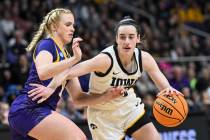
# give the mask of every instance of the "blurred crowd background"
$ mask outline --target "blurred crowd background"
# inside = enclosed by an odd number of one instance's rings
[[[46,13],[55,8],[62,7],[71,9],[75,16],[76,28],[75,36],[81,36],[84,40],[81,45],[83,52],[83,60],[89,59],[114,42],[114,27],[119,20],[128,15],[136,20],[141,28],[142,42],[139,46],[143,50],[147,51],[152,54],[157,61],[160,68],[164,73],[172,86],[183,93],[189,105],[190,113],[205,112],[210,120],[210,27],[210,2],[207,0],[142,0],[1,0],[0,3],[0,127],[8,124],[7,118],[9,109],[11,102],[15,99],[17,91],[23,88],[25,82],[29,71],[31,60],[31,53],[26,51],[25,49]],[[60,101],[57,110],[74,121],[86,120],[85,108],[77,106],[73,103],[70,97],[66,96]],[[148,108],[152,106],[155,96],[158,91],[151,81],[149,77],[144,73],[142,77],[137,84],[136,88],[138,96],[142,97]],[[80,79],[83,86],[87,86],[86,80],[88,79],[88,74]],[[71,45],[68,45],[69,51],[71,50]]]

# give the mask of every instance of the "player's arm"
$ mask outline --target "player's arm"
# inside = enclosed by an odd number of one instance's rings
[[[170,85],[168,81],[164,75],[160,70],[155,60],[154,59],[149,53],[142,51],[142,64],[143,68],[149,75],[157,87],[158,87],[159,91],[162,91],[157,95],[164,94],[175,94],[182,95],[182,96],[184,95],[172,87]]]
[[[166,88],[170,87],[170,85],[168,81],[161,71],[160,70],[155,60],[154,59],[149,53],[142,51],[142,64],[143,68],[149,75],[153,81],[160,91]]]
[[[67,83],[66,88],[68,92],[72,98],[75,104],[83,106],[89,106],[94,105],[100,103],[109,101],[122,95],[124,91],[123,87],[117,87],[108,89],[105,93],[101,94],[96,94],[86,93],[82,91],[78,78],[73,78]]]
[[[53,58],[52,54],[48,53],[50,52],[45,51],[41,51],[37,56],[35,62],[35,63],[39,77],[41,80],[45,80],[51,78],[62,71],[72,66],[78,62],[80,60],[78,60],[74,57],[69,58],[61,61],[60,62],[56,62],[52,63],[53,62]]]
[[[65,71],[65,72],[58,75],[54,77],[50,84],[47,86],[54,89],[60,85],[61,85],[62,82],[68,79],[71,79],[75,77],[79,77],[79,76],[87,74],[93,72],[93,71],[105,73],[111,65],[111,60],[109,56],[105,54],[101,53],[93,58],[82,62],[77,64],[74,66]]]
[[[54,62],[53,64],[53,55],[49,52],[45,50],[40,51],[36,57],[35,59],[35,63],[38,74],[40,79],[42,80],[46,80],[50,78],[51,78],[57,74],[58,74],[68,68],[74,65],[78,62],[80,61],[81,57],[81,51],[79,47],[79,41],[81,41],[81,39],[79,38],[75,38],[73,42],[72,48],[74,53],[74,56],[70,58],[63,60],[59,62]]]
[[[99,55],[91,59],[78,64],[68,70],[66,70],[59,74],[55,76],[51,82],[48,86],[49,87],[45,87],[42,85],[36,84],[32,84],[30,85],[37,87],[29,91],[29,97],[31,97],[34,101],[38,99],[39,97],[38,103],[45,101],[48,97],[52,95],[57,86],[58,86],[65,80],[70,77],[71,79],[67,84],[66,88],[71,95],[75,103],[81,105],[88,106],[86,105],[91,105],[111,100],[120,96],[121,96],[124,91],[125,90],[121,87],[112,88],[107,90],[104,94],[100,95],[92,94],[85,94],[82,90],[79,82],[77,76],[80,76],[93,71],[101,72],[105,73],[110,66],[111,64],[111,60],[107,55],[103,54],[99,54]],[[75,78],[72,77],[77,77]]]

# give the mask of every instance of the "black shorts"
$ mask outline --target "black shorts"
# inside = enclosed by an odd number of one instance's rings
[[[150,123],[151,122],[152,122],[149,116],[149,112],[148,114],[147,110],[141,118],[138,118],[140,119],[136,121],[131,127],[127,129],[125,133],[126,133],[127,136],[131,137],[132,134],[146,124]]]

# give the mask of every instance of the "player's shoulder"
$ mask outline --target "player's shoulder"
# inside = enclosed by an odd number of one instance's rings
[[[148,52],[141,50],[142,59],[145,59],[152,58],[152,55]]]
[[[37,47],[47,46],[51,46],[54,45],[54,41],[50,38],[46,38],[41,40],[40,40],[37,45]]]
[[[112,45],[107,47],[101,51],[102,53],[105,52],[110,52],[114,51],[114,46]]]
[[[56,53],[55,45],[53,40],[50,38],[45,38],[47,39],[43,39],[38,42],[34,51],[35,52],[35,56],[39,54],[39,52],[44,51],[46,51],[52,54],[53,55],[57,54]]]

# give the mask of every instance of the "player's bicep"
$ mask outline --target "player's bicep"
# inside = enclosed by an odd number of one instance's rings
[[[92,59],[93,63],[94,67],[93,65],[94,69],[92,71],[104,73],[109,69],[112,63],[112,61],[110,57],[111,56],[109,56],[106,54],[102,53],[98,55]]]
[[[40,52],[39,53],[36,57],[35,60],[36,67],[38,68],[53,62],[53,57],[51,53],[47,51],[44,50]]]
[[[143,68],[146,72],[150,74],[154,73],[159,72],[159,69],[157,64],[153,57],[149,54],[150,53],[144,52],[142,50],[142,64]]]
[[[160,70],[156,62],[153,57],[149,54],[145,52],[144,52],[142,56],[143,68],[149,75],[153,81],[154,81],[156,85],[160,90],[168,86],[169,86],[168,80],[166,78]]]
[[[40,76],[41,78],[44,73],[45,67],[49,64],[53,62],[53,57],[51,53],[47,51],[43,50],[40,52],[39,53],[36,57],[35,60],[35,65],[39,76]]]

